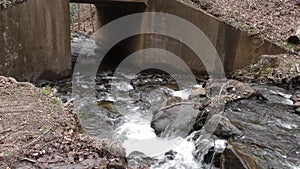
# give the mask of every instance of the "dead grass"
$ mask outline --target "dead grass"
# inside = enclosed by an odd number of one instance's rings
[[[51,94],[45,95],[41,89],[35,87],[29,83],[20,83],[11,78],[0,77],[0,168],[50,168],[57,167],[61,168],[68,167],[86,168],[99,167],[106,168],[109,166],[115,166],[126,167],[125,151],[120,144],[111,140],[98,140],[82,134],[76,115],[69,106],[64,106],[52,97]]]

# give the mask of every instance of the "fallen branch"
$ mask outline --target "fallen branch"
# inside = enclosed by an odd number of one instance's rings
[[[203,107],[207,104],[204,104],[207,102],[203,103],[189,102],[181,102],[177,103],[167,106],[160,108],[160,111],[163,111],[171,108],[176,106],[183,105],[195,105],[199,106],[199,108]]]
[[[57,126],[55,125],[52,126],[45,132],[36,138],[28,144],[23,147],[23,148],[27,148],[27,147],[31,146],[40,140],[47,134],[55,127]]]
[[[36,160],[24,157],[20,159],[22,160],[20,161],[27,161],[31,163],[36,164],[39,168],[44,169],[43,165]]]

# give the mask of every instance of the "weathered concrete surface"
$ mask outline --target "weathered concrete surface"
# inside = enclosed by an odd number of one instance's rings
[[[220,58],[223,63],[225,71],[228,73],[256,62],[262,54],[276,54],[286,52],[282,48],[263,40],[259,37],[251,36],[219,20],[218,19],[202,10],[179,1],[173,0],[148,0],[145,4],[147,8],[138,8],[138,3],[127,3],[128,8],[124,6],[124,2],[115,2],[108,5],[108,3],[97,4],[98,18],[99,23],[98,28],[119,17],[129,14],[146,11],[151,12],[160,12],[172,14],[183,18],[191,22],[203,31],[218,51]],[[120,45],[130,51],[118,53],[118,58],[126,54],[131,53],[135,50],[139,50],[145,48],[161,48],[172,52],[183,59],[192,70],[203,72],[205,69],[200,60],[193,51],[179,41],[165,36],[149,34],[143,34],[145,35],[135,37],[122,41],[124,45]],[[144,21],[137,21],[136,25],[131,26],[134,29],[141,29],[141,25]],[[101,35],[99,35],[98,39],[101,39]],[[139,64],[138,57],[136,63]],[[196,38],[191,40],[197,41]],[[110,6],[109,9],[105,7]],[[163,26],[165,23],[161,23]]]
[[[32,80],[38,78],[56,79],[68,74],[71,68],[70,42],[69,17],[69,5],[68,1],[54,0],[28,0],[28,1],[5,10],[0,13],[0,33],[0,74],[6,76],[12,76],[20,80]]]
[[[100,28],[110,22],[123,16],[129,15],[135,13],[145,12],[147,7],[145,3],[137,2],[130,2],[110,1],[102,3],[97,3],[95,4],[97,12],[96,30]],[[140,36],[134,36],[129,38],[122,41],[114,46],[112,50],[108,54],[103,61],[100,70],[106,69],[105,70],[114,68],[125,58],[133,52],[138,50],[143,49],[143,41]],[[103,47],[103,43],[107,43],[115,33],[113,32],[107,32],[101,35],[96,33],[96,43]],[[137,32],[141,32],[142,21],[143,17],[141,19],[132,24],[131,28],[136,30]],[[110,65],[107,67],[102,65]],[[141,0],[136,0],[139,1]]]

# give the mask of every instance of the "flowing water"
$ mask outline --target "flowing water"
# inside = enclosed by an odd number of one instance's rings
[[[217,168],[209,162],[205,162],[205,157],[212,148],[223,151],[228,140],[214,137],[202,130],[186,133],[185,137],[170,134],[166,137],[158,137],[151,125],[152,118],[155,111],[166,105],[165,101],[170,98],[187,99],[193,89],[203,85],[200,83],[196,86],[192,86],[188,89],[177,91],[178,87],[175,82],[170,76],[164,74],[146,73],[138,76],[135,75],[121,74],[117,77],[109,74],[102,74],[96,78],[96,90],[97,102],[101,109],[90,110],[81,117],[83,127],[86,133],[94,136],[118,139],[123,142],[128,158],[128,162],[131,167],[137,168],[142,165],[146,166],[150,164],[152,169],[182,169]],[[300,117],[294,112],[290,98],[293,93],[277,87],[271,86],[251,84],[253,88],[263,94],[269,101],[254,99],[256,98],[241,100],[227,105],[223,114],[240,127],[243,128],[244,136],[235,140],[249,142],[264,148],[258,149],[254,149],[250,146],[242,148],[248,153],[252,155],[255,160],[260,162],[260,168],[289,168],[298,169],[300,165],[299,159],[300,155]],[[70,82],[65,81],[58,84],[59,97],[67,100],[71,98],[70,87]],[[117,88],[119,92],[117,95],[112,95],[111,89]],[[131,78],[134,77],[130,84],[126,78]]]
[[[243,135],[234,139],[220,138],[215,136],[203,129],[193,130],[193,126],[196,116],[192,112],[199,114],[202,110],[191,105],[186,104],[183,111],[190,114],[177,114],[175,122],[179,118],[180,128],[172,129],[158,134],[153,128],[152,124],[155,114],[167,106],[181,102],[205,102],[209,96],[190,99],[194,90],[202,86],[202,81],[196,85],[187,83],[185,89],[179,90],[178,86],[171,76],[159,73],[141,73],[137,75],[132,75],[122,72],[116,75],[109,73],[103,73],[97,76],[95,90],[97,100],[84,100],[80,106],[82,110],[79,115],[84,131],[93,136],[116,139],[121,141],[126,149],[129,167],[137,168],[143,166],[150,166],[154,169],[182,169],[219,168],[221,163],[217,161],[227,145],[233,145],[236,150],[240,150],[256,161],[257,168],[273,168],[300,169],[300,117],[295,112],[290,99],[295,91],[289,91],[273,86],[249,84],[262,95],[258,98],[247,98],[226,104],[222,114],[228,118],[243,131]],[[78,99],[71,94],[71,80],[67,79],[53,84],[58,90],[58,96],[64,102]],[[85,105],[95,101],[97,106],[85,109]],[[83,82],[80,86],[84,89],[90,85]],[[172,114],[167,116],[163,119],[173,118]],[[176,111],[176,105],[174,109],[170,107],[170,111]],[[78,81],[83,80],[78,77]]]
[[[164,101],[169,97],[175,97],[185,99],[189,96],[192,90],[174,91],[177,87],[175,83],[170,76],[158,74],[150,75],[149,74],[141,75],[133,80],[131,84],[127,82],[128,75],[120,74],[119,77],[113,77],[109,75],[103,75],[96,78],[97,83],[96,92],[98,105],[103,109],[97,110],[89,109],[90,112],[81,115],[81,122],[86,133],[95,136],[118,139],[123,141],[123,145],[126,149],[126,154],[133,158],[128,162],[133,167],[137,167],[137,157],[132,155],[136,152],[142,152],[144,156],[152,158],[149,160],[145,161],[146,165],[152,165],[152,168],[186,168],[195,169],[200,168],[199,162],[194,157],[193,153],[195,146],[195,142],[190,138],[193,136],[183,137],[178,137],[174,135],[167,138],[162,138],[157,136],[150,124],[153,116],[153,112],[164,106]],[[64,86],[65,82],[58,86],[59,93],[65,93],[58,96],[66,100],[68,94],[71,100],[71,93],[62,90],[70,87]],[[111,94],[112,88],[117,88],[119,92],[117,96]],[[172,151],[175,152],[171,157],[166,156],[165,153]],[[104,118],[105,122],[99,123],[100,118]],[[102,127],[109,125],[109,132],[107,132],[107,127]],[[199,86],[191,86],[192,89]],[[213,145],[210,141],[208,145]],[[206,147],[210,148],[211,146]]]

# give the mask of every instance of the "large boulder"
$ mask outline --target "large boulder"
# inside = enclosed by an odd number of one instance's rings
[[[269,168],[292,168],[300,165],[299,157],[299,141],[300,137],[299,132],[299,115],[295,114],[293,107],[282,104],[277,104],[267,101],[263,101],[252,98],[253,99],[241,100],[226,106],[224,114],[234,125],[243,130],[243,137],[236,138],[234,141],[230,140],[230,144],[248,154],[255,159],[257,165],[260,169]],[[287,163],[291,165],[290,167],[286,167]]]
[[[173,135],[182,136],[186,136],[191,130],[197,116],[198,112],[199,111],[194,108],[194,105],[176,105],[178,106],[171,107],[167,109],[154,112],[154,114],[151,122],[151,126],[154,130],[156,134],[156,135],[161,136]]]

